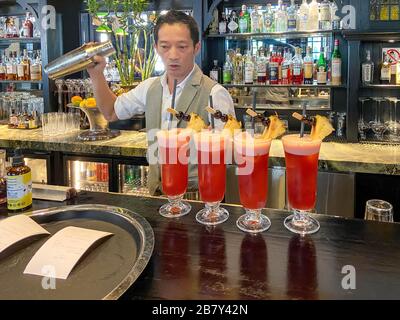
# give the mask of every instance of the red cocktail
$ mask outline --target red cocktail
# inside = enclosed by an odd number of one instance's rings
[[[246,214],[240,217],[237,222],[237,226],[243,231],[255,233],[265,231],[270,227],[271,223],[269,219],[260,213],[266,204],[268,191],[268,163],[271,140],[260,137],[253,137],[250,133],[244,132],[235,136],[234,141],[235,157],[238,167],[239,190],[241,203],[246,210]]]
[[[319,222],[306,213],[314,209],[316,202],[317,185],[318,163],[319,153],[321,144],[321,140],[312,140],[307,134],[302,138],[298,135],[289,135],[282,138],[283,145],[285,153],[288,201],[290,208],[294,210],[294,215],[289,217],[285,221],[285,226],[290,230],[296,233],[303,234],[315,233],[319,230]]]
[[[199,189],[201,200],[206,203],[206,208],[200,211],[196,216],[197,221],[203,224],[210,225],[215,225],[226,221],[230,214],[224,209],[219,207],[220,203],[223,199],[225,194],[226,178],[226,172],[225,153],[229,142],[229,138],[225,133],[208,131],[204,131],[196,134],[194,138],[196,146],[198,159],[198,167]]]
[[[161,166],[162,191],[168,197],[169,203],[160,208],[160,214],[166,217],[180,217],[190,212],[191,206],[187,203],[182,202],[182,198],[186,191],[188,182],[189,145],[191,132],[190,130],[180,129],[173,129],[171,130],[162,130],[157,133],[159,161]]]

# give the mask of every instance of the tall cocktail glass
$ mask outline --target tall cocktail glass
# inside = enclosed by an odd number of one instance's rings
[[[205,208],[197,213],[196,219],[199,223],[210,226],[219,224],[224,222],[229,218],[229,214],[227,210],[220,207],[220,202],[224,199],[226,184],[226,164],[225,159],[227,147],[231,140],[225,132],[213,131],[203,131],[194,135],[194,139],[196,147],[198,160],[198,174],[200,198],[205,204]]]
[[[234,140],[235,159],[238,166],[238,173],[240,201],[247,214],[241,216],[237,221],[238,228],[245,232],[258,233],[268,230],[271,225],[269,218],[261,214],[262,209],[265,208],[268,191],[268,162],[271,143],[271,139],[265,139],[260,135],[252,135],[247,132],[236,134]]]
[[[314,209],[316,203],[318,164],[319,153],[322,140],[313,140],[307,135],[301,138],[299,135],[287,135],[282,138],[283,145],[285,153],[288,203],[291,210],[293,210],[293,215],[286,218],[284,224],[286,228],[295,233],[304,235],[314,233],[318,231],[320,227],[319,222],[308,214]]]
[[[159,212],[162,216],[170,218],[175,218],[183,216],[189,213],[191,209],[190,204],[182,201],[183,197],[186,192],[188,183],[189,144],[191,135],[191,131],[186,129],[174,129],[170,130],[160,130],[157,134],[159,160],[161,168],[162,192],[168,197],[169,203],[162,206],[159,210]]]

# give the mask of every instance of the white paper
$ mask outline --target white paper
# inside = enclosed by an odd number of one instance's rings
[[[43,228],[37,223],[29,217],[25,215],[15,215],[17,216],[10,217],[0,221],[0,253],[12,246],[14,244],[20,241],[33,236],[42,235],[46,235],[51,234]]]
[[[101,239],[112,235],[112,233],[105,232],[75,227],[67,227],[59,231],[46,242],[36,253],[28,264],[23,274],[29,274],[60,279],[67,279],[70,273],[79,260],[92,245]]]

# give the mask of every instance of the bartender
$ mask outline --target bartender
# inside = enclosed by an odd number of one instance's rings
[[[147,132],[153,129],[166,129],[169,117],[167,110],[171,105],[174,83],[177,79],[176,100],[176,109],[188,113],[194,112],[207,121],[209,119],[204,107],[208,105],[209,95],[213,97],[215,108],[226,114],[235,115],[233,102],[229,93],[226,89],[203,74],[201,70],[195,63],[195,56],[199,53],[201,46],[199,39],[199,30],[196,22],[191,16],[179,11],[171,10],[166,14],[159,17],[155,26],[154,34],[156,51],[163,61],[166,71],[162,76],[150,78],[142,82],[134,89],[118,97],[111,91],[104,76],[106,62],[103,57],[98,56],[94,58],[96,65],[87,70],[93,82],[94,95],[100,110],[108,121],[126,120],[137,114],[146,113],[146,128]],[[151,195],[159,194],[161,190],[159,167],[151,165],[147,184]],[[215,123],[217,128],[224,124],[218,119]],[[193,167],[190,171],[189,176],[193,177],[196,173]],[[180,121],[177,126],[185,127],[186,123]]]

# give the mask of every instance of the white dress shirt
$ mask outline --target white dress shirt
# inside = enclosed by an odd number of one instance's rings
[[[114,106],[116,116],[121,120],[131,119],[136,114],[146,112],[146,99],[149,88],[159,77],[152,77],[142,82],[134,89],[118,97]],[[218,83],[212,89],[210,94],[213,98],[214,108],[225,114],[229,114],[235,116],[235,113],[233,101],[228,91]],[[161,77],[161,83],[163,90],[161,124],[162,122],[161,129],[167,129],[169,116],[167,109],[171,107],[172,97],[167,82],[166,72]],[[188,80],[194,71],[194,67],[191,72],[182,82],[177,85],[176,94],[176,106]],[[215,123],[216,128],[223,128],[224,124],[220,120],[216,120]]]

